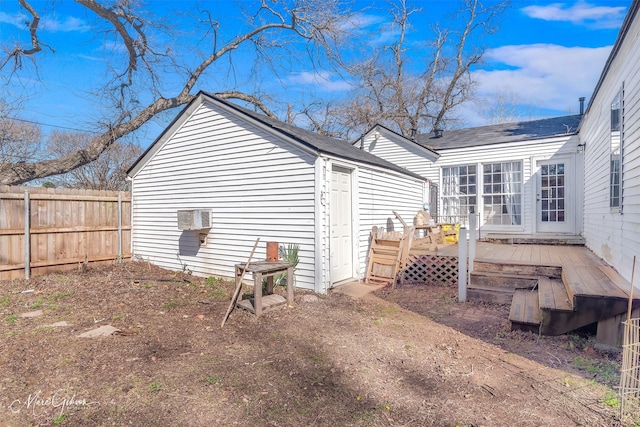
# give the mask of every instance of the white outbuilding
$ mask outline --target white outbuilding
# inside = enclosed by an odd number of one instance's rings
[[[417,174],[342,141],[310,132],[257,113],[201,91],[128,171],[132,184],[132,255],[168,269],[191,271],[194,275],[233,277],[235,264],[246,261],[257,237],[262,240],[254,259],[265,259],[265,241],[300,245],[300,261],[295,273],[297,287],[324,293],[335,284],[364,277],[371,229],[373,225],[390,227],[394,210],[410,219],[428,201],[429,181]]]

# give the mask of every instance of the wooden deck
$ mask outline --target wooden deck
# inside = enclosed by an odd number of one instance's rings
[[[470,299],[511,304],[509,319],[514,329],[532,330],[547,335],[559,335],[593,323],[598,323],[598,341],[611,346],[619,345],[620,322],[626,317],[631,284],[584,246],[570,245],[505,244],[477,242],[474,269],[471,273],[467,291]],[[457,256],[457,244],[439,248],[438,255]],[[633,308],[640,307],[640,299],[634,297]],[[634,290],[634,295],[640,295],[639,290]]]

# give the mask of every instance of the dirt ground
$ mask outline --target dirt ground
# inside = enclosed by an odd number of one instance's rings
[[[337,292],[319,296],[296,290],[294,307],[271,311],[259,318],[235,309],[223,329],[220,324],[233,292],[233,285],[214,277],[206,279],[160,269],[146,263],[132,262],[118,266],[94,267],[85,272],[51,274],[31,279],[0,282],[0,332],[3,340],[0,356],[0,426],[58,425],[81,426],[431,426],[606,426],[637,425],[640,413],[634,410],[625,422],[619,421],[617,392],[621,354],[596,351],[588,334],[550,338],[509,330],[506,307],[456,302],[454,288],[432,286],[385,289],[356,300]],[[118,329],[113,335],[85,339],[78,335],[108,324]]]

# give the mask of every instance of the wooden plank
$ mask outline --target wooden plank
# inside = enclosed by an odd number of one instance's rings
[[[31,251],[32,264],[37,268],[39,274],[55,271],[71,263],[84,260],[86,255],[96,262],[105,262],[112,259],[116,254],[118,229],[117,225],[117,208],[118,192],[111,192],[84,190],[50,189],[0,186],[0,208],[0,270],[2,279],[21,277],[20,269],[24,269],[24,191],[28,190],[31,203],[30,215]],[[130,254],[131,220],[131,197],[126,193],[122,193],[123,202],[123,254]],[[102,204],[112,210],[104,214],[93,206]]]
[[[615,285],[624,292],[627,297],[628,297],[631,287],[631,283],[629,282],[616,272],[612,267],[608,266],[599,266],[600,271]]]
[[[509,315],[509,321],[531,325],[539,325],[542,319],[538,299],[538,295],[536,291],[526,290],[520,290],[515,291],[512,302]]]
[[[538,289],[539,305],[540,309],[573,311],[573,306],[566,291],[564,284],[561,280],[548,278],[548,277],[541,276],[538,280]]]
[[[92,195],[70,194],[44,194],[32,193],[33,189],[29,188],[31,200],[70,201],[117,201],[117,193],[114,195]],[[0,199],[9,200],[18,200],[24,198],[24,193],[18,193],[0,193]],[[131,201],[130,196],[123,196],[123,200]]]
[[[587,290],[584,286],[576,268],[572,266],[568,265],[564,265],[563,268],[562,279],[566,286],[567,292],[569,296],[572,301],[576,295],[586,295]]]
[[[599,296],[612,297],[627,298],[627,294],[620,289],[602,272],[598,266],[584,266],[576,270],[582,279],[585,290],[585,295]]]
[[[262,296],[261,301],[261,312],[263,313],[272,309],[286,305],[287,300],[283,296],[275,294],[268,295]],[[255,299],[245,299],[237,302],[236,307],[244,309],[256,315]]]

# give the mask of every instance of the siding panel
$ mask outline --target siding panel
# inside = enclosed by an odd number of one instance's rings
[[[276,241],[282,244],[295,243],[300,245],[300,262],[296,271],[296,285],[303,288],[314,289],[315,248],[314,227],[315,156],[278,139],[250,122],[216,107],[204,102],[135,176],[133,188],[134,210],[133,252],[135,256],[147,260],[166,268],[177,270],[187,269],[200,276],[212,275],[233,277],[233,265],[246,260],[257,237],[262,241],[253,259],[264,259],[266,241]],[[213,224],[206,245],[200,246],[196,232],[177,230],[177,213],[178,209],[212,209]]]
[[[633,257],[640,254],[640,48],[640,44],[636,35],[640,30],[640,23],[637,15],[623,41],[618,52],[591,103],[582,123],[580,133],[581,141],[586,143],[585,164],[584,234],[588,247],[619,271],[626,279],[630,281]],[[624,86],[623,133],[623,203],[622,212],[609,207],[610,106],[616,94]]]

